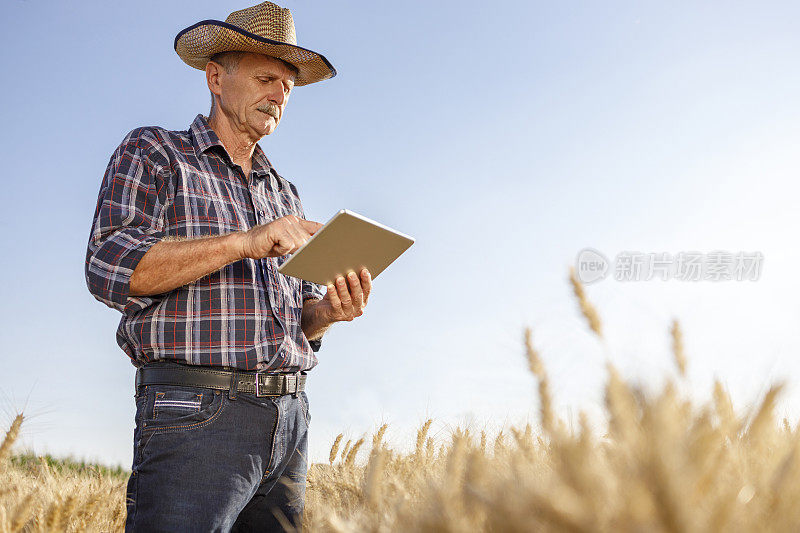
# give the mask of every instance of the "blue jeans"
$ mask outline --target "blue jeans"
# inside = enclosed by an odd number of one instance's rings
[[[310,418],[307,395],[303,391],[298,396],[258,397],[249,393],[235,393],[182,385],[150,385],[140,387],[135,395],[136,407],[132,472],[127,483],[127,508],[126,531],[169,532],[228,532],[283,531],[292,527],[300,529],[304,505],[307,464],[307,435]]]

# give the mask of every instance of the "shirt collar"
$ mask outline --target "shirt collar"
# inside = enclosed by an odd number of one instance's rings
[[[226,162],[232,167],[233,163],[227,151],[215,132],[210,126],[206,117],[202,114],[198,114],[191,125],[189,129],[193,144],[198,154],[204,153],[216,146],[221,148],[220,154],[224,153]],[[253,165],[252,169],[256,176],[262,178],[266,177],[271,172],[275,171],[258,143],[256,144],[253,154]]]

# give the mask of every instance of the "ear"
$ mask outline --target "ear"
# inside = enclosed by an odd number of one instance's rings
[[[208,61],[205,68],[206,77],[209,90],[215,95],[220,96],[221,94],[221,78],[224,70],[222,66],[212,61]]]

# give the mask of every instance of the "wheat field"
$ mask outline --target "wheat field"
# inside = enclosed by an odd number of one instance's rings
[[[678,378],[666,378],[660,390],[649,394],[623,379],[610,362],[605,389],[605,419],[602,432],[594,431],[583,412],[575,429],[553,411],[548,377],[529,328],[521,340],[538,393],[539,425],[509,428],[494,435],[457,427],[444,443],[429,436],[432,419],[420,426],[413,451],[399,452],[383,443],[387,425],[380,426],[371,437],[343,443],[341,434],[332,445],[328,464],[312,464],[308,473],[305,530],[330,532],[435,531],[439,532],[508,531],[641,532],[800,531],[800,458],[798,452],[800,432],[786,420],[776,420],[775,403],[782,387],[776,384],[747,413],[736,413],[723,385],[716,382],[705,404],[694,403],[682,395],[679,380],[685,380],[687,363],[679,322],[668,325]],[[22,413],[13,422],[0,448],[0,533],[20,531],[117,531],[124,528],[126,473],[85,465],[56,468],[44,458],[10,453],[24,420]],[[603,337],[600,316],[572,271],[569,279],[587,327],[595,336]]]

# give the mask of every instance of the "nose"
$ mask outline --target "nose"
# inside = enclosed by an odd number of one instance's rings
[[[276,85],[271,92],[270,96],[270,100],[279,106],[283,106],[286,99],[286,95],[283,89],[282,84],[274,84]]]

